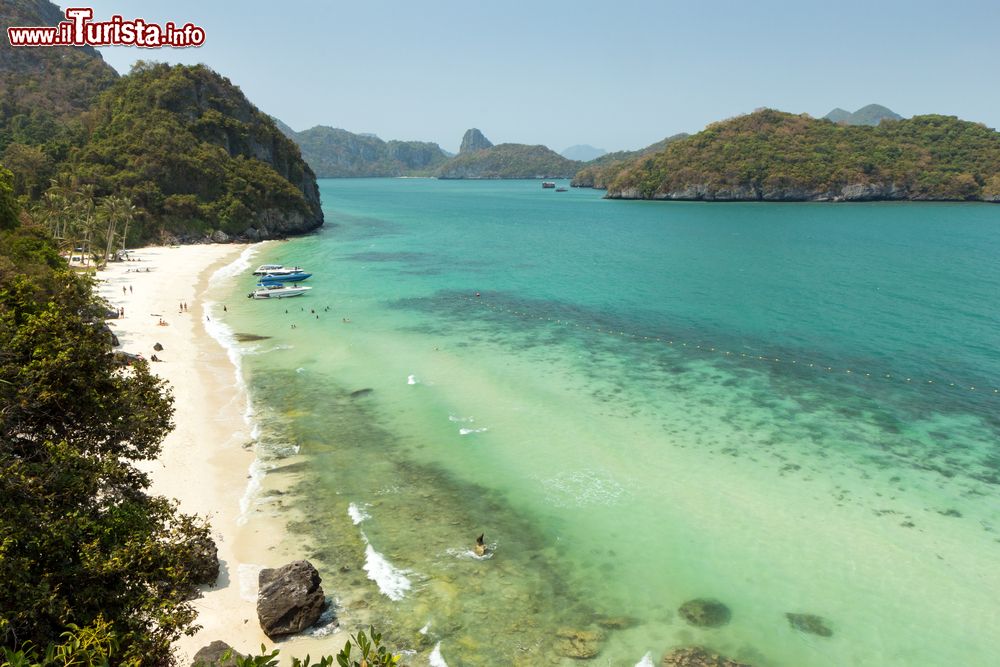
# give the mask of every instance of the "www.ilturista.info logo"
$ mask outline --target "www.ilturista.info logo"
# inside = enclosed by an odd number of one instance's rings
[[[173,21],[162,25],[147,22],[142,19],[125,20],[119,15],[113,15],[110,21],[92,22],[93,8],[67,8],[65,12],[66,20],[53,27],[8,27],[7,32],[10,44],[15,47],[62,46],[106,46],[121,45],[148,48],[173,47],[178,48],[201,46],[205,41],[205,29],[190,23],[178,27]]]

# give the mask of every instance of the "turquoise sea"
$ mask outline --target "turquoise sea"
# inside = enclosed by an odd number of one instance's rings
[[[758,666],[993,665],[1000,649],[1000,206],[961,204],[718,204],[606,201],[594,190],[544,191],[537,181],[495,182],[377,179],[320,181],[327,224],[315,235],[269,246],[230,270],[214,313],[236,334],[239,355],[258,428],[258,470],[247,512],[287,515],[303,555],[318,563],[343,629],[375,622],[411,665],[569,665],[588,654],[599,665],[655,664],[672,647],[699,644]],[[305,297],[269,302],[247,300],[253,266],[266,262],[298,264],[315,273]],[[677,609],[694,598],[716,599],[729,607],[729,622],[713,629],[691,626]],[[822,637],[793,628],[786,613],[817,614],[833,634]],[[480,560],[470,549],[481,532],[492,554]]]

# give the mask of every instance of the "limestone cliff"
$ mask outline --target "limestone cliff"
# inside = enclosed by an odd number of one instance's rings
[[[145,240],[154,240],[159,236],[193,240],[215,231],[252,240],[309,232],[324,224],[315,174],[302,159],[298,147],[280,132],[271,119],[251,104],[233,83],[204,66],[172,66],[140,62],[101,97],[93,112],[93,121],[85,145],[72,160],[73,169],[95,184],[97,194],[122,194],[141,210],[140,224]]]
[[[473,152],[490,148],[494,145],[485,137],[479,129],[473,128],[466,131],[463,137],[460,147],[459,154],[463,154]]]
[[[299,145],[303,156],[320,178],[371,177],[426,176],[447,160],[447,156],[436,143],[415,141],[385,141],[373,135],[357,134],[342,129],[325,126],[317,126],[301,132],[285,133]]]

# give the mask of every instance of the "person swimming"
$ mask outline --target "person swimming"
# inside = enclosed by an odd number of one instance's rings
[[[485,556],[487,552],[487,548],[484,542],[484,534],[482,534],[476,539],[476,543],[474,547],[474,552],[476,556],[481,557]]]

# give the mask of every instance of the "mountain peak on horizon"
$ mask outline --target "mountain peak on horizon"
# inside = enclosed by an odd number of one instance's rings
[[[569,146],[559,154],[568,159],[584,162],[588,162],[604,155],[608,153],[606,150],[586,144]]]
[[[877,126],[883,119],[901,120],[903,117],[884,106],[877,104],[868,104],[852,113],[838,107],[829,112],[824,118],[838,124],[857,125],[866,125]]]
[[[471,128],[464,133],[459,152],[459,154],[476,151],[493,147],[493,145],[482,133],[478,128]]]

